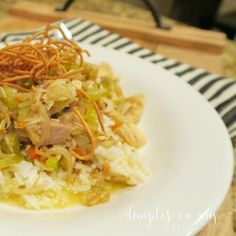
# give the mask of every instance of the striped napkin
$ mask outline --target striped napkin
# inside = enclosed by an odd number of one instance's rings
[[[216,110],[219,114],[224,122],[229,132],[230,137],[232,138],[236,136],[236,80],[228,78],[215,74],[210,73],[202,69],[191,66],[165,57],[150,50],[144,48],[127,38],[104,29],[97,25],[85,20],[76,18],[62,21],[71,33],[74,41],[87,43],[109,48],[138,57],[165,69],[181,78],[191,85],[205,97]],[[0,35],[0,41],[12,42],[21,40],[25,37],[38,31],[39,29],[36,30],[25,32],[5,33]]]

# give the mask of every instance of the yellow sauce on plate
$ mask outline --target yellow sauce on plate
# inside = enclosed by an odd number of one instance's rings
[[[77,205],[92,206],[99,204],[108,202],[112,194],[119,192],[129,187],[128,185],[120,183],[110,182],[104,182],[98,186],[94,186],[91,190],[79,193],[76,193],[69,191],[66,189],[56,192],[48,191],[50,192],[43,192],[39,194],[34,194],[43,201],[45,197],[48,198],[53,199],[53,204],[49,206],[41,207],[41,209],[58,209],[75,206]],[[25,202],[20,196],[15,194],[7,197],[1,196],[0,201],[3,203],[9,204],[13,206],[24,208],[29,208]]]

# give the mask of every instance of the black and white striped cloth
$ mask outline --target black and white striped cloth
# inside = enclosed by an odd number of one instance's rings
[[[236,80],[235,80],[218,75],[209,73],[202,69],[193,67],[168,58],[144,48],[127,38],[104,29],[101,27],[88,21],[76,18],[63,21],[63,22],[72,34],[74,40],[78,42],[83,42],[113,49],[141,58],[163,68],[176,75],[190,84],[204,96],[217,111],[222,118],[229,132],[231,138],[236,137]],[[25,37],[38,31],[39,29],[26,32],[6,33],[0,34],[0,41],[12,42],[21,40]]]

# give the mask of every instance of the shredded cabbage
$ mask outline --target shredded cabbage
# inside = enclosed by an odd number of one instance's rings
[[[17,164],[23,160],[24,160],[24,156],[23,155],[19,153],[20,154],[2,154],[4,153],[0,154],[0,169],[2,169],[6,168],[11,167]]]

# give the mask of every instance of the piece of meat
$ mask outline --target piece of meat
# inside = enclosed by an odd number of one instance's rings
[[[61,121],[59,122],[65,125],[74,126],[78,123],[78,119],[74,113],[74,112],[68,111],[70,112],[63,113],[58,119]]]
[[[26,128],[26,131],[29,137],[33,144],[42,146],[43,145],[48,145],[59,144],[64,143],[69,136],[70,136],[72,129],[70,126],[67,126],[58,122],[53,121],[49,121],[47,125],[43,124],[38,124],[30,126]]]
[[[79,130],[83,130],[84,128],[82,124],[81,123],[81,122],[75,114],[74,112],[69,111],[65,113],[64,113],[59,117],[58,118],[61,124],[71,127],[73,133],[75,130],[75,132]]]
[[[66,140],[70,135],[71,131],[71,127],[67,126],[66,125],[55,122],[51,122],[51,136],[48,140],[44,140],[44,145],[51,144],[57,144],[64,143]]]

